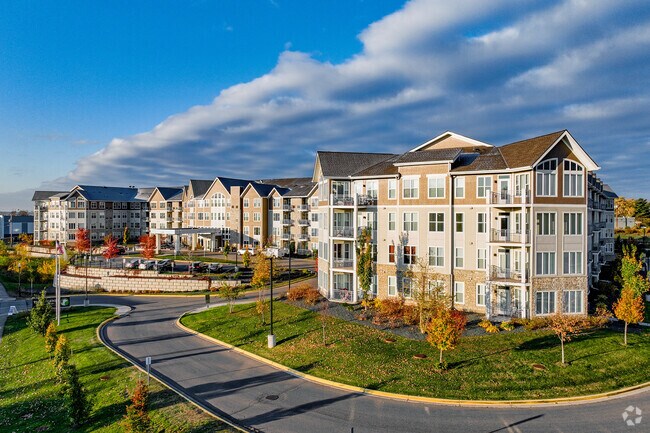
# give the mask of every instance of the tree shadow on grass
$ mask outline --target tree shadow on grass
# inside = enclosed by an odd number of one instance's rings
[[[509,347],[500,350],[485,354],[482,354],[478,356],[471,358],[458,361],[452,362],[448,364],[448,369],[453,369],[471,365],[476,363],[476,361],[484,359],[493,356],[512,351],[518,349],[517,347]]]

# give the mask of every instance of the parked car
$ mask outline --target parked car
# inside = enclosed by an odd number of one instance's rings
[[[130,269],[137,269],[143,260],[141,259],[134,259],[126,263],[125,268]]]
[[[220,263],[209,263],[207,266],[207,271],[211,273],[214,273],[221,272],[223,268],[223,265]]]
[[[156,261],[152,260],[145,260],[147,261],[143,261],[139,264],[138,268],[142,270],[149,270],[153,269],[156,263]]]
[[[289,252],[289,250],[285,248],[270,247],[263,250],[263,254],[267,257],[281,258],[286,256]]]
[[[172,261],[168,259],[163,259],[165,260],[159,260],[157,263],[157,269],[160,271],[171,270],[172,266]]]
[[[250,248],[247,249],[245,248],[241,249],[238,249],[237,252],[238,255],[244,255],[247,250],[251,256],[254,256],[256,253],[256,249]]]
[[[189,265],[189,271],[192,272],[200,272],[204,271],[207,267],[205,263],[198,261],[196,262],[191,262]]]

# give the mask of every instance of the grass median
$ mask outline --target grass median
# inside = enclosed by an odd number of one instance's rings
[[[93,307],[85,309],[74,309],[62,318],[59,331],[68,337],[73,351],[71,361],[79,369],[81,381],[88,391],[93,408],[90,420],[76,431],[70,428],[63,407],[63,397],[59,392],[60,387],[56,382],[54,367],[44,347],[44,338],[28,328],[24,317],[10,318],[5,325],[3,338],[0,344],[0,431],[9,432],[122,432],[120,423],[129,400],[128,392],[134,388],[136,379],[142,374],[136,368],[104,347],[96,336],[96,328],[103,321],[113,315],[114,308]],[[235,430],[204,413],[152,379],[150,389],[150,414],[157,433],[161,431],[183,433],[231,432]]]
[[[457,349],[444,353],[450,369],[442,372],[435,370],[439,353],[426,342],[407,339],[359,324],[328,317],[325,324],[325,342],[323,338],[323,321],[319,314],[282,302],[276,302],[274,310],[274,330],[278,344],[274,349],[267,349],[268,326],[262,326],[253,304],[238,304],[230,315],[226,306],[182,317],[185,326],[302,372],[346,384],[395,393],[443,398],[501,400],[555,398],[585,395],[610,391],[650,381],[648,362],[650,358],[650,332],[642,331],[628,335],[629,347],[622,346],[622,333],[608,329],[595,330],[574,338],[566,347],[568,366],[560,366],[560,342],[551,331],[527,331],[463,338]],[[427,355],[425,359],[413,358],[421,354]],[[395,342],[386,342],[390,336]]]

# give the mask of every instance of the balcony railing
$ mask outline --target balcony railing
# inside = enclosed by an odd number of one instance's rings
[[[308,234],[301,233],[300,235],[299,233],[298,239],[302,241],[306,241],[310,239],[310,238]]]
[[[332,262],[332,267],[335,268],[351,268],[353,265],[353,261],[350,259],[341,259],[335,258]]]
[[[530,243],[530,236],[529,231],[522,233],[517,231],[511,230],[492,229],[491,236],[490,238],[491,242],[512,243],[522,243],[522,241],[526,243]]]
[[[332,294],[331,300],[333,301],[346,302],[352,302],[353,300],[353,290],[350,288],[335,288],[337,289],[333,289]]]
[[[492,266],[491,271],[491,279],[494,281],[503,281],[522,282],[522,275],[524,278],[524,282],[528,282],[529,278],[527,271],[523,272],[519,270],[515,270],[511,268],[504,268],[497,266]]]
[[[530,202],[530,190],[524,190],[512,192],[503,190],[505,191],[492,191],[490,195],[490,203],[499,205],[517,205],[526,204]]]
[[[291,211],[292,208],[290,204],[284,204],[282,207],[283,210],[286,211]]]
[[[282,239],[285,240],[290,240],[291,237],[289,233],[283,233],[281,236]]]
[[[300,219],[299,221],[299,225],[302,226],[309,226],[310,224],[309,220],[307,219]]]
[[[353,206],[354,204],[354,200],[352,196],[346,195],[333,194],[331,197],[331,202],[333,206]]]
[[[377,204],[377,197],[373,195],[369,195],[359,194],[357,196],[357,202],[358,206],[376,206]]]
[[[308,204],[302,204],[298,206],[298,209],[301,211],[309,211],[310,207]]]
[[[285,225],[290,225],[292,224],[292,220],[290,219],[283,219],[282,224]]]
[[[354,232],[353,227],[349,226],[333,226],[332,232],[332,236],[334,237],[338,237],[353,238],[354,236]]]

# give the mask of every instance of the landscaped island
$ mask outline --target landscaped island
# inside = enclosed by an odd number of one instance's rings
[[[182,324],[197,331],[305,373],[342,383],[372,389],[396,393],[453,399],[506,400],[555,398],[593,394],[610,391],[650,381],[648,362],[650,358],[650,332],[644,330],[628,335],[628,348],[622,345],[622,332],[606,328],[591,330],[574,338],[566,347],[567,366],[560,365],[560,343],[554,332],[547,330],[512,332],[462,338],[458,347],[444,354],[449,368],[443,371],[437,370],[438,351],[427,343],[397,336],[391,333],[332,317],[323,318],[320,314],[281,301],[274,304],[274,330],[278,344],[274,349],[267,349],[268,325],[262,325],[254,304],[236,305],[231,315],[226,307],[218,307],[204,312],[183,316]],[[414,356],[424,354],[427,358],[421,359]]]

